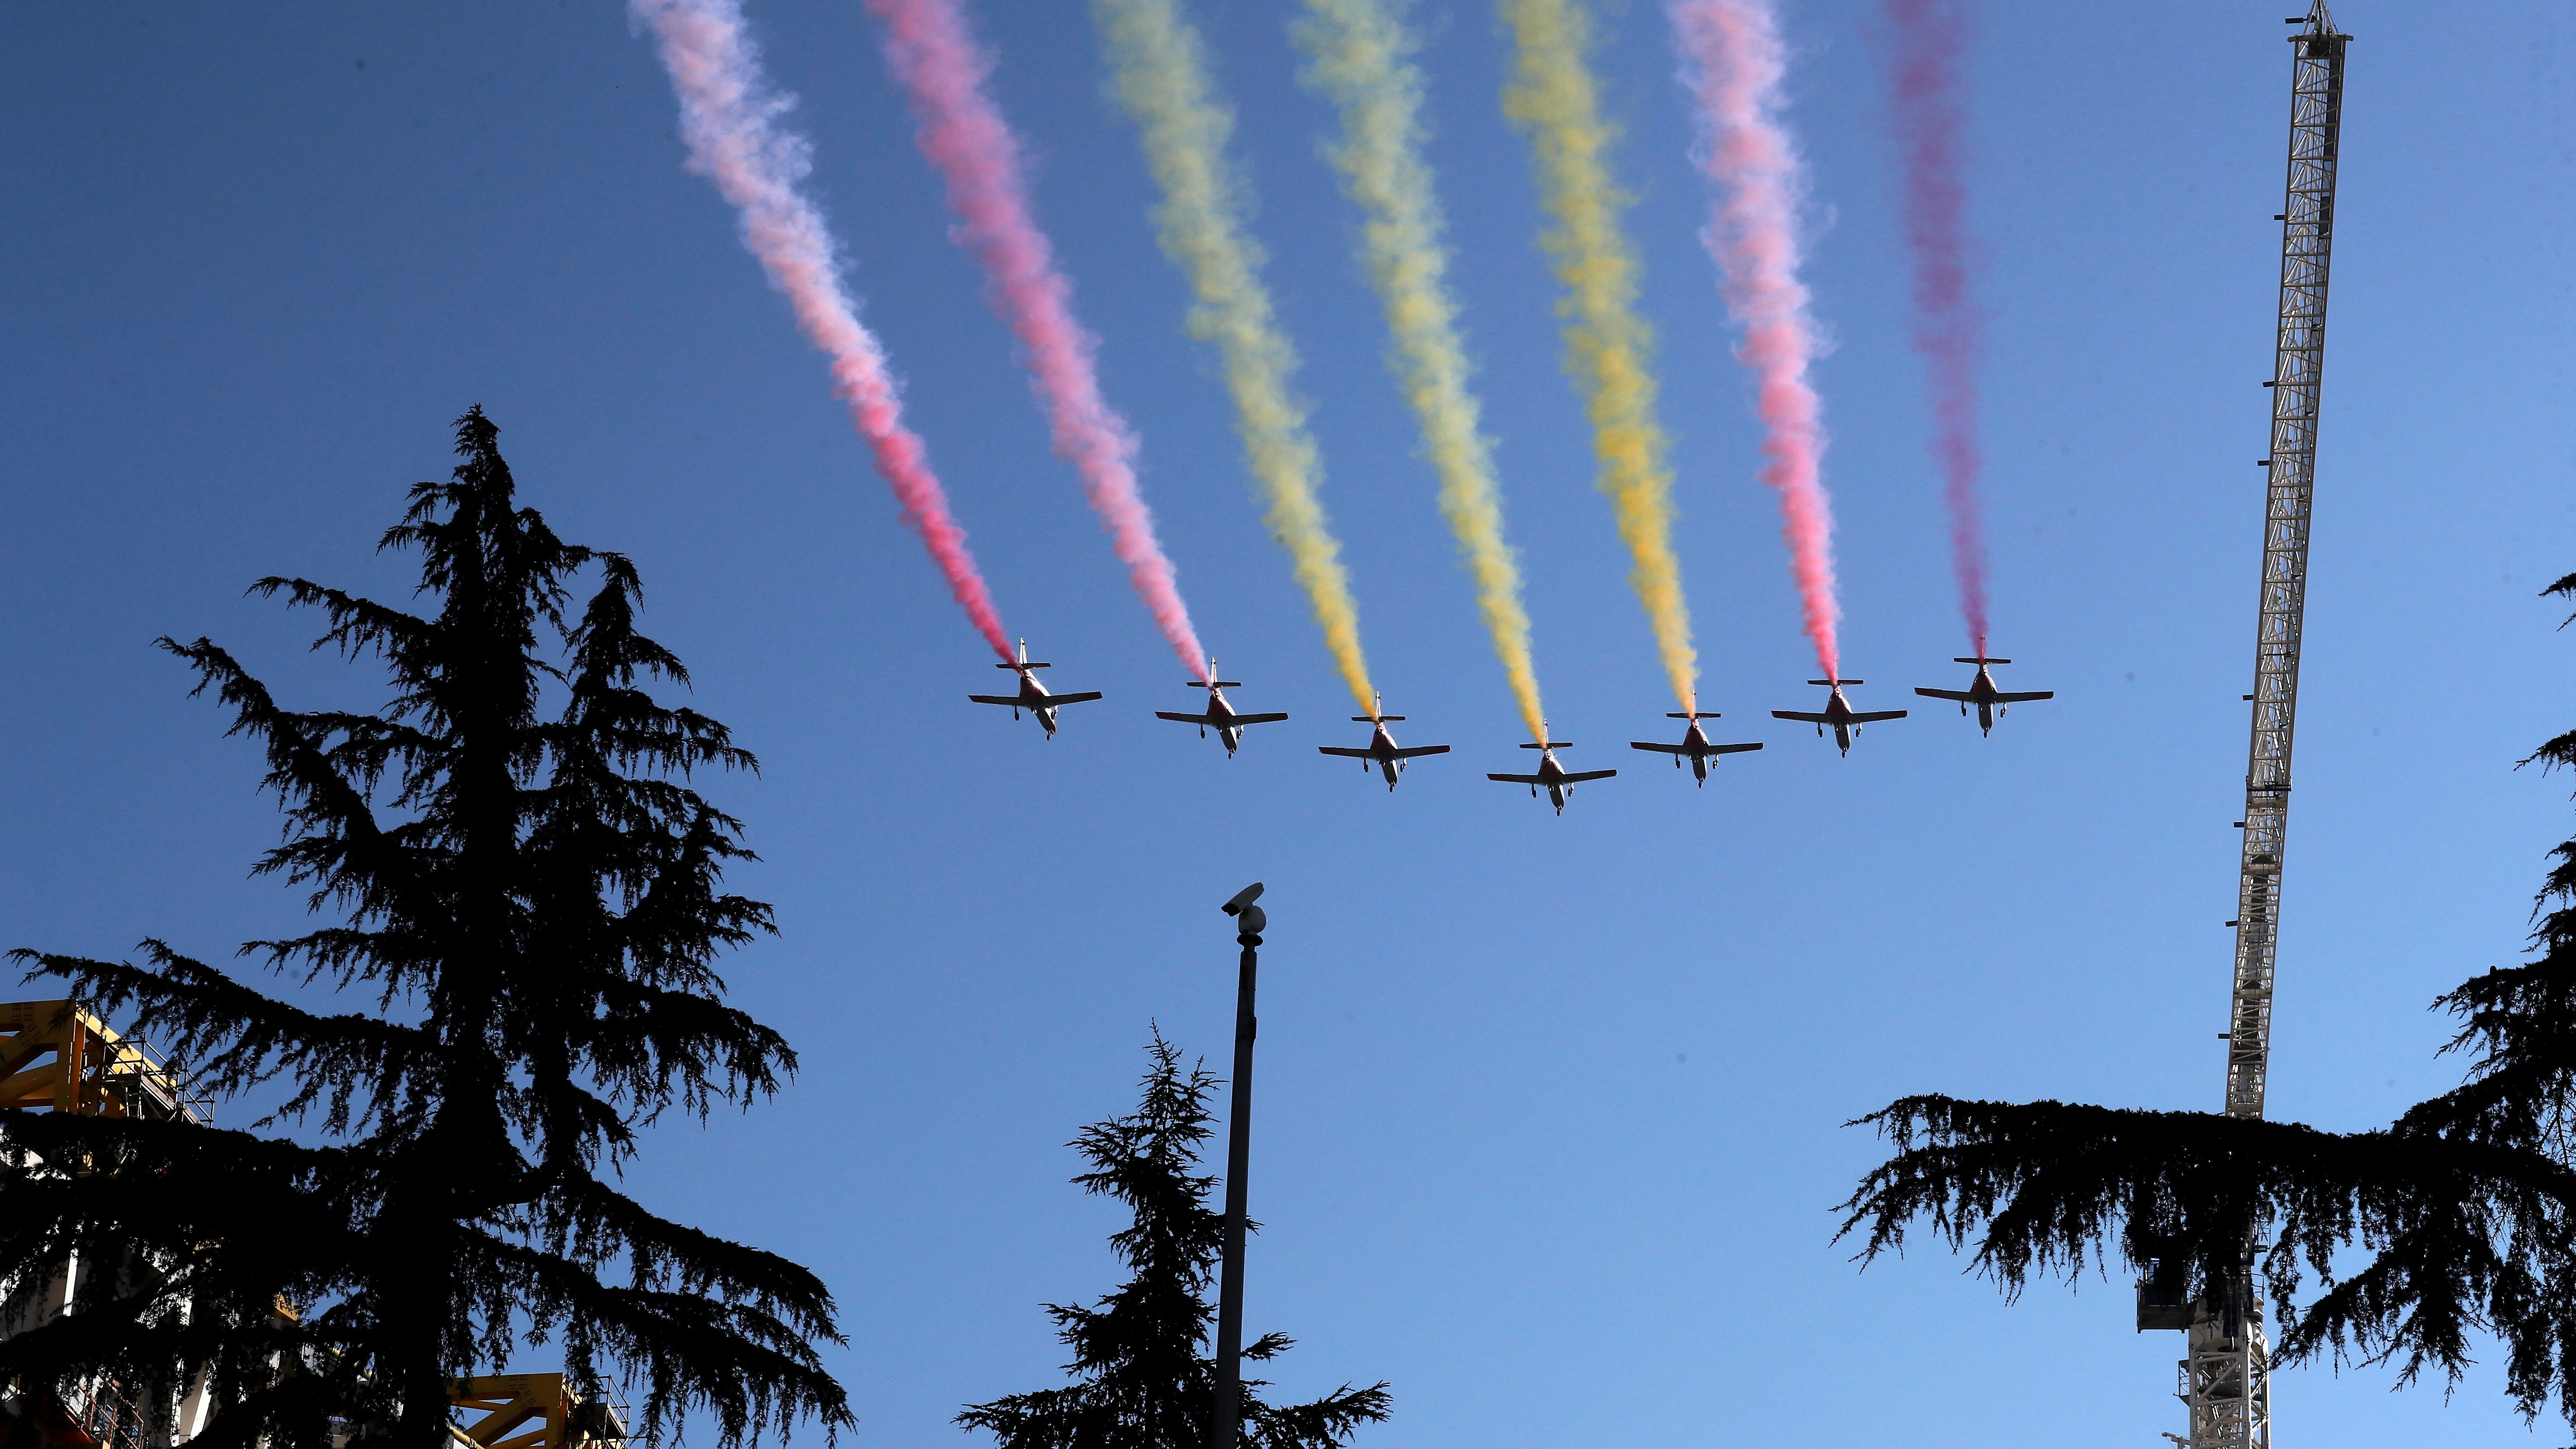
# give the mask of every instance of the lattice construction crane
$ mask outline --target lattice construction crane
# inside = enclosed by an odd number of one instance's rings
[[[2252,713],[2230,1006],[2224,1108],[2228,1116],[2261,1117],[2264,1107],[2307,571],[2347,37],[2336,29],[2325,0],[2315,0],[2307,16],[2293,18],[2294,70],[2282,258],[2271,430],[2262,568]],[[2194,1302],[2181,1302],[2181,1264],[2161,1263],[2140,1290],[2139,1328],[2181,1328],[2188,1334],[2177,1390],[2189,1412],[2189,1435],[2165,1435],[2183,1449],[2270,1449],[2269,1349],[2252,1280],[2252,1241],[2240,1268]]]

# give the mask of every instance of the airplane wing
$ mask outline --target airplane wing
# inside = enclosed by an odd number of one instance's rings
[[[1445,745],[1401,748],[1394,751],[1395,758],[1405,759],[1448,752],[1452,747]]]
[[[1822,714],[1775,710],[1770,712],[1772,717],[1816,724],[1822,724],[1831,722],[1827,716]]]
[[[2032,692],[1998,694],[1997,698],[1999,702],[2006,703],[2042,700],[2053,698],[2053,690]]]
[[[1561,782],[1568,785],[1611,777],[1619,773],[1614,769],[1570,773],[1563,776]]]
[[[1204,726],[1215,726],[1227,723],[1212,716],[1155,710],[1157,718],[1178,722],[1189,723]]]
[[[1931,688],[1918,687],[1913,691],[1919,695],[1962,703],[1973,702],[1973,696],[1965,692],[1944,690]]]
[[[1261,713],[1259,714],[1239,714],[1233,717],[1230,724],[1239,726],[1271,722],[1285,722],[1289,717],[1286,713]]]
[[[1050,707],[1075,703],[1095,701],[1103,697],[1102,693],[1097,691],[1087,691],[1050,695],[1042,707]]]
[[[1329,755],[1344,757],[1365,759],[1372,758],[1368,750],[1356,748],[1338,747],[1318,747],[1319,752]]]
[[[1856,713],[1851,718],[1851,723],[1860,724],[1902,718],[1908,714],[1905,710]]]
[[[1756,742],[1712,746],[1711,754],[1728,754],[1761,750],[1765,747],[1762,743]]]
[[[971,702],[1014,707],[1020,706],[1023,702],[1018,696],[997,696],[970,694],[968,697]]]
[[[1488,773],[1488,779],[1494,781],[1532,785],[1546,783],[1541,776],[1524,774]]]
[[[1631,747],[1635,749],[1677,755],[1686,753],[1682,746],[1652,742],[1631,741]]]

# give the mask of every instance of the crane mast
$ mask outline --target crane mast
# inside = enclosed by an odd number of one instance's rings
[[[2275,978],[2279,897],[2285,846],[2307,571],[2347,35],[2337,32],[2325,0],[2315,0],[2292,40],[2295,48],[2280,290],[2272,410],[2259,616],[2237,912],[2224,1097],[2226,1115],[2259,1119],[2264,1109]],[[2178,1391],[2189,1411],[2189,1436],[2167,1435],[2182,1449],[2270,1449],[2269,1351],[2252,1274],[2253,1243],[2249,1235],[2242,1265],[2188,1308],[2187,1356],[2178,1366]]]
[[[2345,49],[2350,37],[2336,33],[2324,0],[2316,0],[2297,44],[2284,226],[2272,417],[2255,676],[2244,817],[2224,1111],[2239,1118],[2263,1116],[2275,970],[2279,886],[2285,839],[2308,561],[2317,426],[2327,307]]]

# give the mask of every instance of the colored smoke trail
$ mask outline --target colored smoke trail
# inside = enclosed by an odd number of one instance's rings
[[[877,465],[901,503],[904,522],[919,533],[958,602],[1001,660],[1013,658],[1003,625],[918,436],[906,426],[881,344],[860,322],[840,276],[835,243],[820,212],[798,189],[811,164],[806,139],[775,124],[794,101],[771,91],[761,71],[757,48],[745,34],[738,0],[630,0],[630,15],[653,30],[678,98],[690,169],[707,177],[739,212],[742,239],[787,298],[802,330],[828,356],[836,385]]]
[[[1298,361],[1257,272],[1264,256],[1243,230],[1239,199],[1243,187],[1223,156],[1234,118],[1212,94],[1201,40],[1171,0],[1095,0],[1094,16],[1109,48],[1118,95],[1142,131],[1148,163],[1165,199],[1155,213],[1159,243],[1188,279],[1193,295],[1188,324],[1193,336],[1216,344],[1249,463],[1266,500],[1265,522],[1290,553],[1295,577],[1307,591],[1336,665],[1364,712],[1378,708],[1360,643],[1357,610],[1318,491],[1322,461],[1290,382]]]
[[[1544,715],[1532,660],[1517,560],[1504,536],[1499,488],[1489,446],[1479,429],[1479,409],[1446,278],[1448,259],[1433,175],[1423,155],[1423,79],[1409,57],[1416,44],[1387,0],[1307,0],[1308,17],[1297,25],[1296,38],[1312,60],[1306,78],[1327,92],[1339,106],[1343,139],[1332,155],[1348,190],[1367,215],[1361,245],[1369,277],[1381,298],[1395,345],[1391,357],[1419,423],[1440,488],[1440,502],[1474,581],[1479,607],[1531,737],[1545,739]]]
[[[953,236],[974,254],[989,278],[992,299],[1021,342],[1059,456],[1074,464],[1136,592],[1193,678],[1203,675],[1207,661],[1138,485],[1134,464],[1137,442],[1125,421],[1102,397],[1093,360],[1096,343],[1071,314],[1070,283],[1054,265],[1051,243],[1030,215],[1019,144],[986,89],[992,61],[972,35],[958,0],[868,0],[868,10],[886,26],[885,54],[907,92],[919,126],[916,141],[944,179],[950,207],[961,220]]]
[[[1673,689],[1686,710],[1695,710],[1697,667],[1678,563],[1671,550],[1671,480],[1665,437],[1654,415],[1655,385],[1648,362],[1652,331],[1634,309],[1640,267],[1620,228],[1627,199],[1608,173],[1606,155],[1616,130],[1601,117],[1595,82],[1587,66],[1590,20],[1574,0],[1503,0],[1502,13],[1515,38],[1514,71],[1504,95],[1504,111],[1531,139],[1542,205],[1554,222],[1544,239],[1561,284],[1567,371],[1585,395],[1603,491],[1612,498],[1619,530],[1634,559],[1630,580],[1647,613]]]
[[[1667,0],[1684,64],[1682,79],[1696,97],[1701,135],[1696,157],[1720,188],[1703,240],[1722,271],[1727,306],[1746,331],[1739,357],[1757,376],[1757,411],[1765,426],[1763,480],[1780,493],[1793,574],[1801,597],[1803,625],[1827,678],[1839,678],[1838,605],[1831,552],[1832,512],[1819,475],[1824,442],[1819,399],[1807,376],[1820,339],[1807,311],[1808,293],[1798,276],[1802,251],[1794,214],[1805,189],[1802,166],[1779,115],[1785,58],[1770,0]]]
[[[1981,317],[1970,298],[1964,216],[1965,113],[1961,98],[1961,67],[1969,31],[1964,11],[1936,0],[1888,0],[1896,36],[1895,86],[1890,119],[1904,160],[1903,221],[1914,267],[1915,343],[1929,364],[1936,429],[1934,450],[1944,474],[1954,565],[1966,627],[1980,657],[1988,639],[1985,543],[1977,488],[1983,463],[1978,437],[1978,396],[1974,367],[1980,347]]]

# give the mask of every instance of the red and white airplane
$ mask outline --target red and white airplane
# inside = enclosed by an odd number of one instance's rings
[[[1536,743],[1524,743],[1521,748],[1540,750],[1541,758],[1537,772],[1532,774],[1488,773],[1489,780],[1529,785],[1533,799],[1541,787],[1545,787],[1557,813],[1561,815],[1574,786],[1580,783],[1616,776],[1616,769],[1579,772],[1567,772],[1553,755],[1554,749],[1571,747],[1570,742],[1543,741]]]
[[[1865,712],[1854,711],[1842,693],[1844,686],[1856,686],[1865,682],[1857,679],[1819,679],[1808,683],[1829,688],[1831,692],[1823,713],[1814,713],[1773,710],[1774,717],[1815,724],[1820,738],[1828,724],[1834,729],[1836,742],[1846,757],[1853,741],[1866,723],[1903,718],[1908,712],[1904,710]]]
[[[1717,712],[1671,712],[1666,717],[1689,720],[1684,740],[1678,744],[1632,741],[1633,749],[1673,755],[1677,770],[1687,757],[1698,784],[1704,788],[1711,759],[1728,754],[1755,751],[1765,748],[1762,743],[1714,744],[1706,737],[1699,720],[1720,717]]]
[[[1408,759],[1447,752],[1451,747],[1444,745],[1398,748],[1386,726],[1390,723],[1403,721],[1405,717],[1374,713],[1370,716],[1352,717],[1353,722],[1371,723],[1373,727],[1372,739],[1365,748],[1317,747],[1325,755],[1361,759],[1364,774],[1372,762],[1377,765],[1392,793]],[[1382,711],[1382,696],[1377,705]]]
[[[2005,692],[1999,690],[1988,672],[1989,666],[2012,663],[2009,659],[1978,656],[1953,661],[1976,664],[1977,672],[1968,690],[1961,692],[1918,687],[1914,691],[1919,695],[1958,702],[1964,717],[1970,704],[1976,706],[1982,733],[1990,734],[1995,719],[2007,713],[2008,704],[2053,699],[2053,691]]]
[[[969,701],[1012,708],[1015,721],[1024,709],[1034,714],[1049,739],[1057,731],[1056,710],[1065,705],[1100,700],[1103,694],[1096,691],[1051,695],[1032,672],[1052,667],[1049,663],[1028,661],[1026,643],[1023,638],[1019,643],[1019,661],[999,663],[996,667],[1017,671],[1020,692],[1013,696],[969,695]]]
[[[1217,680],[1215,660],[1210,658],[1205,681],[1191,681],[1187,687],[1208,689],[1209,693],[1208,707],[1205,713],[1195,714],[1156,710],[1157,718],[1199,725],[1202,738],[1210,727],[1216,729],[1230,759],[1239,746],[1242,728],[1253,724],[1285,721],[1290,717],[1284,713],[1237,714],[1221,693],[1225,687],[1241,687],[1241,682]]]

